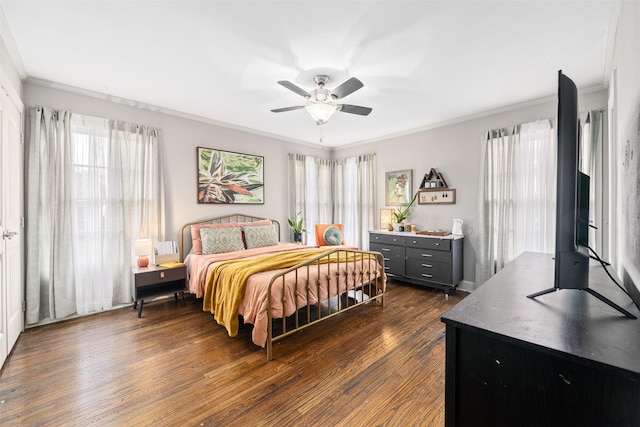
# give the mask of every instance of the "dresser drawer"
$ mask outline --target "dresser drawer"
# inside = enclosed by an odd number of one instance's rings
[[[370,243],[370,251],[380,252],[383,256],[385,264],[385,272],[391,274],[400,275],[404,275],[405,269],[405,248],[402,246],[395,246],[386,244]]]
[[[398,257],[393,257],[391,258],[385,258],[385,268],[384,266],[385,273],[400,276],[405,276],[405,259]]]
[[[137,287],[146,286],[152,284],[158,284],[166,282],[171,282],[179,280],[185,281],[186,275],[186,267],[175,267],[177,268],[159,269],[149,269],[149,271],[145,271],[145,269],[140,269],[135,275],[135,286]]]
[[[402,246],[395,246],[387,244],[382,244],[370,242],[370,250],[382,253],[385,258],[388,257],[399,256],[404,259],[405,253],[405,248]]]
[[[411,247],[429,249],[445,251],[451,251],[451,240],[449,239],[428,238],[412,237],[405,237],[405,245],[407,248]]]
[[[451,284],[452,282],[452,273],[451,264],[439,262],[427,261],[428,260],[423,261],[415,259],[407,260],[405,275],[408,277],[423,280],[433,281],[442,283]]]
[[[451,265],[451,252],[447,252],[443,251],[415,248],[406,248],[406,253],[407,259],[412,259],[423,260],[446,263]]]
[[[406,237],[402,236],[393,235],[377,234],[370,234],[370,243],[376,243],[393,245],[404,246]]]

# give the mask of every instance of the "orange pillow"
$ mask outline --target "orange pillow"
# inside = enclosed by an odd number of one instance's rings
[[[319,246],[330,246],[340,244],[345,245],[344,235],[343,228],[342,224],[315,224],[316,244]],[[336,228],[340,231],[342,239],[341,243],[333,242],[330,237],[336,238],[337,233],[331,233],[331,236],[325,236],[325,232],[332,227]],[[329,233],[332,231],[334,230],[330,230]]]

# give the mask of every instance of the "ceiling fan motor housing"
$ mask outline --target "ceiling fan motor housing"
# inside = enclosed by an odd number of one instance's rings
[[[314,78],[315,83],[322,87],[329,81],[329,76],[325,75],[316,75]]]

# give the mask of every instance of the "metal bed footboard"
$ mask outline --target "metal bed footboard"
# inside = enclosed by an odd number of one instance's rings
[[[273,343],[303,329],[343,312],[365,304],[383,305],[386,286],[383,255],[377,252],[343,249],[334,249],[305,262],[282,271],[273,276],[269,284],[267,295],[268,330],[267,335],[267,362],[273,359]],[[287,291],[287,279],[291,280],[292,274],[295,281],[295,288],[292,296],[295,300],[295,310],[293,314],[286,316],[287,293],[291,294],[291,290]],[[273,308],[276,303],[282,306],[282,317],[273,318]],[[281,330],[274,331],[274,320],[281,320]],[[279,301],[274,301],[273,290],[281,296]],[[342,275],[343,281],[339,280]]]

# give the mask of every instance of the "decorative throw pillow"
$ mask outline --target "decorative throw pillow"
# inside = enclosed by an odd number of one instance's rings
[[[214,224],[195,224],[190,226],[191,233],[192,239],[192,245],[190,253],[197,255],[201,255],[203,251],[202,246],[201,235],[200,230],[204,228],[212,228],[214,229],[239,227],[250,224],[255,225],[259,225],[272,224],[272,220],[266,219],[249,223],[249,222],[240,223],[234,222]]]
[[[344,240],[342,224],[316,224],[315,226],[316,244],[319,246],[338,245],[345,244]],[[325,231],[330,228],[336,228],[340,233],[340,241],[336,243],[329,243],[331,242],[335,242],[337,238],[337,234],[336,231],[330,231],[329,234],[332,237],[327,241],[325,241]]]
[[[244,247],[242,239],[242,231],[240,227],[235,227],[231,228],[204,228],[200,230],[202,245],[202,254],[205,255],[223,253],[244,250]]]
[[[261,247],[277,245],[278,243],[278,239],[275,227],[272,223],[271,225],[247,226],[248,225],[243,226],[244,236],[247,250]]]
[[[337,245],[341,245],[343,241],[343,236],[342,231],[335,226],[331,226],[326,228],[323,234],[323,240],[326,245],[330,246]]]
[[[222,224],[198,224],[190,226],[192,238],[192,246],[190,252],[196,255],[201,255],[203,252],[201,237],[201,229],[210,229],[233,228],[241,228],[237,223],[224,223]]]

